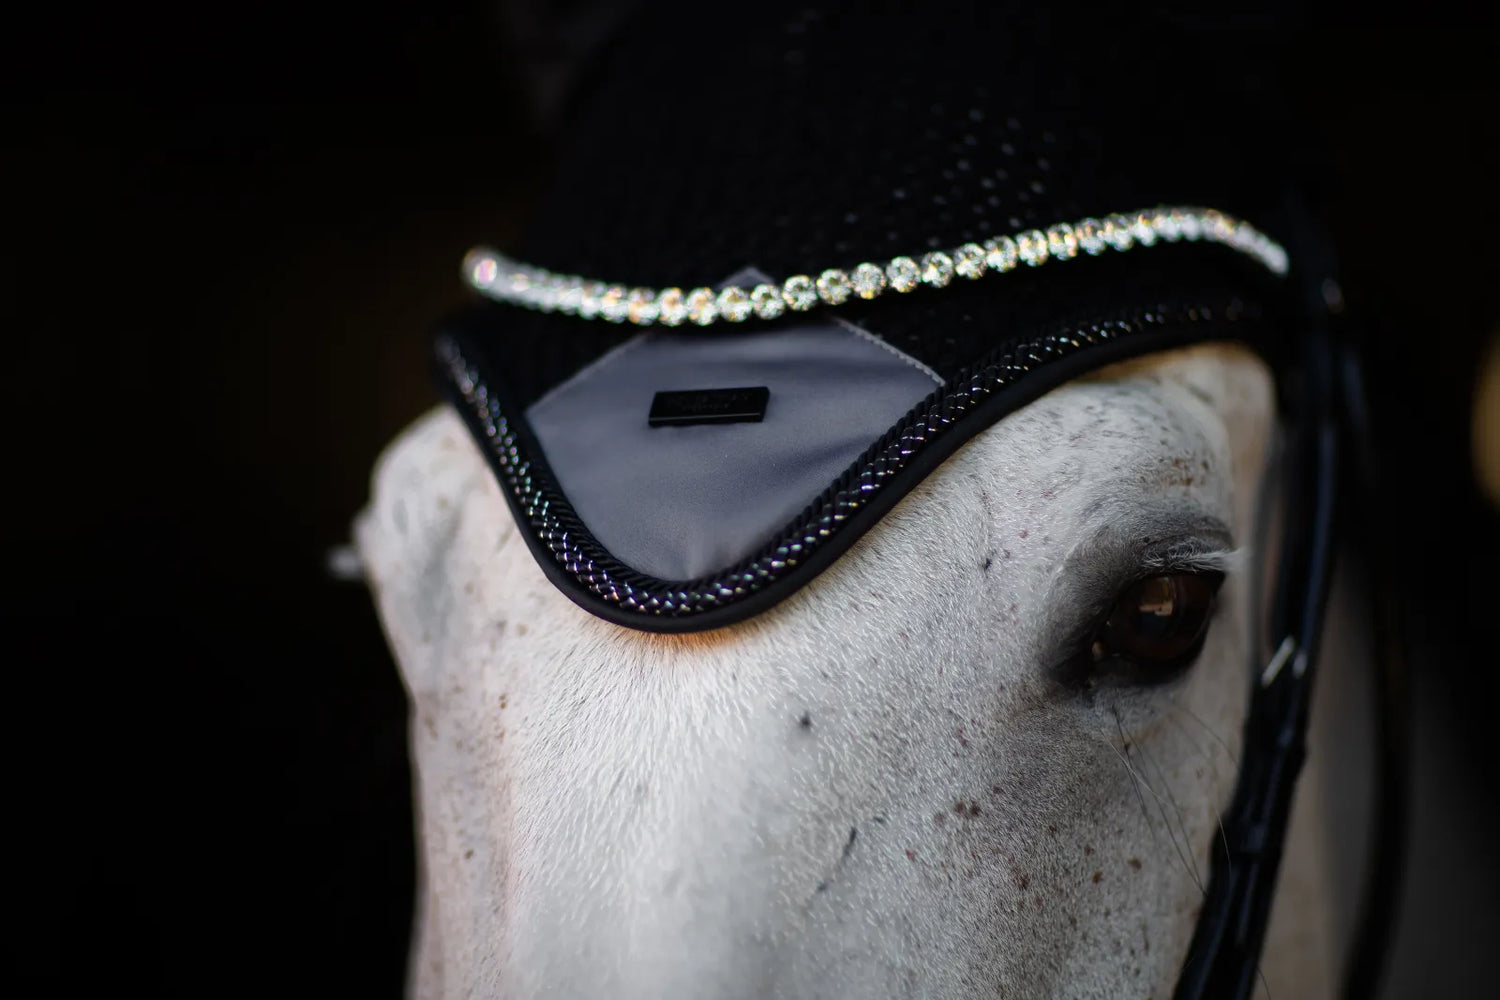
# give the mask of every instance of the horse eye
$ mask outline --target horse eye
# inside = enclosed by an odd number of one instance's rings
[[[1140,684],[1160,684],[1180,674],[1198,654],[1208,631],[1222,574],[1209,572],[1181,572],[1146,577],[1128,586],[1119,596],[1108,617],[1091,642],[1092,675],[1108,674],[1123,681]]]

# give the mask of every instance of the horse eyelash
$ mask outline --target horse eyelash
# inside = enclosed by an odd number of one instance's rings
[[[1186,542],[1149,554],[1142,562],[1142,568],[1150,574],[1175,573],[1213,572],[1227,576],[1239,571],[1247,560],[1244,548],[1229,550],[1204,550],[1195,548],[1193,543]]]

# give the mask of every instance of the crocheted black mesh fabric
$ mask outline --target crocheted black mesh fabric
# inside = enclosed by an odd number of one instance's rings
[[[1257,86],[1256,69],[1213,44],[1212,36],[1142,12],[1072,10],[1068,5],[896,3],[877,12],[839,13],[773,1],[748,7],[729,30],[721,13],[706,19],[697,4],[651,4],[611,45],[572,110],[555,185],[536,213],[518,256],[543,267],[636,286],[713,286],[748,265],[776,278],[956,245],[996,234],[1163,203],[1206,205],[1234,213],[1275,234],[1290,139]],[[841,312],[947,376],[994,346],[998,331],[1018,334],[1080,297],[1105,304],[1127,285],[1181,287],[1195,278],[1174,268],[1205,259],[1239,284],[1258,280],[1223,248],[1131,254],[1129,262],[1094,260],[843,307]],[[515,347],[514,390],[527,402],[633,330],[517,311],[504,322]]]

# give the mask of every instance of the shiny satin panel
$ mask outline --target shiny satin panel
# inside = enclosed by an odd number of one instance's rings
[[[853,327],[824,318],[785,329],[739,334],[652,331],[631,339],[566,381],[527,409],[526,415],[559,484],[597,540],[626,566],[664,580],[688,581],[728,567],[755,552],[908,411],[939,386],[937,378],[918,362]],[[763,421],[650,428],[647,420],[655,393],[764,385],[771,393]]]

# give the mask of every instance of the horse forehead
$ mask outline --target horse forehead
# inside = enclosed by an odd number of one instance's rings
[[[1263,364],[1243,349],[1230,345],[1208,345],[1111,365],[1062,386],[997,423],[998,438],[1029,437],[1046,450],[1063,440],[1062,434],[1085,428],[1108,428],[1112,439],[1168,450],[1197,445],[1203,433],[1216,434],[1230,421],[1264,409],[1269,375]]]
[[[1117,477],[1124,474],[1139,482],[1155,476],[1160,484],[1186,487],[1205,500],[1222,504],[1232,484],[1228,462],[1243,445],[1253,451],[1270,416],[1270,375],[1261,363],[1242,348],[1213,345],[1113,365],[1061,387],[1002,419],[971,442],[913,494],[922,503],[944,490],[977,491],[986,503],[985,515],[993,521],[1036,512],[1036,506],[1006,502],[1039,498],[1053,501],[1074,487],[1084,503],[1117,496]],[[1080,517],[1085,511],[1062,504],[1048,505],[1056,518]],[[1201,475],[1183,473],[1189,459]]]

